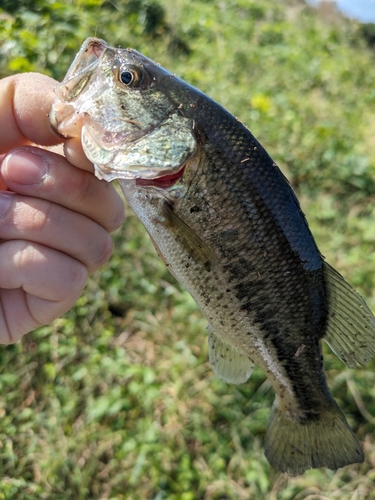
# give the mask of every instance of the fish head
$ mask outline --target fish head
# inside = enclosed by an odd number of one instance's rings
[[[80,137],[85,154],[95,166],[96,175],[100,178],[110,181],[116,178],[125,179],[153,179],[165,176],[174,175],[182,169],[186,160],[194,154],[196,147],[193,118],[183,114],[183,100],[189,98],[184,95],[183,82],[154,62],[132,49],[111,48],[104,40],[90,38],[85,41],[64,78],[55,88],[57,99],[53,106],[50,116],[51,125],[64,137]]]

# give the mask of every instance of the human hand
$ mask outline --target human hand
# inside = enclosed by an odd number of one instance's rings
[[[53,88],[56,82],[50,78],[37,74],[24,74],[0,80],[0,164],[0,290],[0,343],[6,344],[15,342],[25,334],[42,325],[49,323],[72,307],[82,291],[89,275],[109,259],[113,243],[108,233],[121,226],[124,216],[123,203],[113,186],[96,178],[90,171],[93,167],[83,155],[79,140],[70,140],[65,142],[66,155],[70,162],[63,156],[30,144],[51,145],[61,143],[62,139],[56,135],[49,125],[48,114],[54,99]]]

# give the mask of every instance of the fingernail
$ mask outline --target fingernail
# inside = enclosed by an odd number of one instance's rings
[[[2,191],[0,191],[0,218],[4,217],[9,209],[12,201],[12,195],[6,192]]]
[[[30,151],[19,150],[5,157],[2,168],[5,176],[10,180],[15,183],[23,185],[34,185],[39,183],[47,175],[49,168],[48,162],[40,155]]]

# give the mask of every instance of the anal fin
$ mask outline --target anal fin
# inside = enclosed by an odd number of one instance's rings
[[[254,365],[253,361],[246,355],[240,352],[232,345],[225,342],[216,335],[211,326],[208,327],[209,335],[208,339],[209,351],[209,360],[216,375],[227,383],[236,384],[240,384],[246,382],[251,375]]]
[[[371,311],[363,299],[345,280],[335,269],[331,267],[328,263],[324,262],[323,267],[328,308],[328,313],[326,329],[326,333],[324,339],[336,355],[351,368],[355,368],[357,364],[364,365],[371,360],[375,353],[375,318]]]

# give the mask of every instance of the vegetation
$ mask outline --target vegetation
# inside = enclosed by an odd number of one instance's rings
[[[248,384],[233,387],[216,378],[207,361],[205,322],[190,296],[174,280],[156,255],[142,227],[128,209],[128,221],[115,236],[116,250],[112,260],[93,277],[74,309],[48,327],[41,328],[14,346],[0,349],[0,499],[64,499],[191,500],[258,499],[280,500],[375,499],[375,361],[358,370],[349,370],[326,348],[325,361],[329,386],[365,449],[366,462],[337,471],[313,470],[298,478],[288,478],[271,470],[263,454],[263,440],[273,393],[262,372],[256,369]],[[295,188],[323,255],[364,295],[375,310],[375,107],[373,29],[348,21],[330,9],[321,15],[299,0],[64,0],[2,0],[0,11],[0,65],[2,76],[21,71],[41,71],[61,80],[85,37],[97,35],[113,45],[133,46],[213,97],[248,125],[285,172]]]

